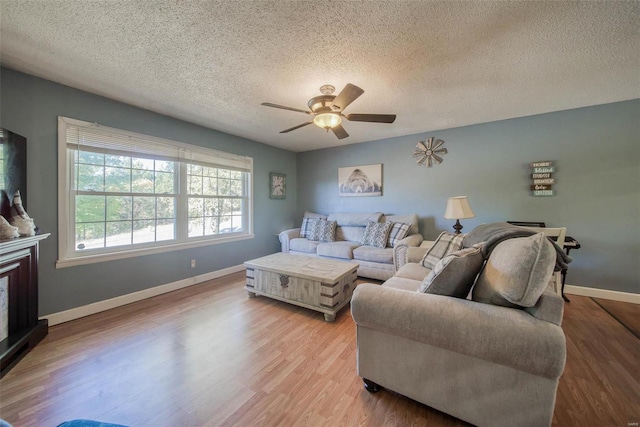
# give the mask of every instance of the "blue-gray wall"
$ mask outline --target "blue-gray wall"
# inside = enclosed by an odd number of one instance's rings
[[[296,211],[296,157],[294,153],[219,132],[57,84],[8,69],[2,68],[0,72],[0,126],[27,138],[27,160],[28,212],[43,232],[50,232],[51,236],[41,243],[39,276],[40,294],[40,315],[49,314],[130,293],[193,276],[241,264],[246,260],[278,251],[280,247],[275,233],[290,226]],[[64,116],[169,139],[213,148],[254,158],[254,225],[255,239],[232,243],[222,244],[60,269],[55,268],[58,247],[57,214],[57,116]],[[288,178],[288,195],[286,200],[273,200],[268,197],[268,172],[286,173]],[[190,269],[190,259],[195,259],[197,267]]]
[[[569,235],[580,241],[582,248],[571,253],[574,258],[567,277],[567,284],[636,293],[640,293],[640,100],[629,101],[413,135],[301,153],[297,157],[298,179],[298,217],[305,210],[327,213],[342,211],[378,211],[388,213],[417,213],[421,218],[421,231],[426,238],[433,239],[443,230],[450,230],[454,221],[443,218],[447,197],[466,194],[477,217],[462,221],[465,233],[481,223],[507,220],[544,221],[549,226],[566,226]],[[337,184],[338,167],[383,163],[383,197],[338,197]],[[552,160],[556,168],[554,189],[557,195],[553,197],[531,197],[530,161]],[[430,168],[417,166],[412,156],[415,144],[428,136],[442,138],[448,151],[443,163]]]
[[[52,235],[40,245],[40,315],[46,315],[243,263],[247,259],[280,250],[275,233],[298,224],[304,210],[329,213],[339,211],[380,211],[388,213],[419,213],[422,233],[433,240],[441,230],[450,230],[453,222],[442,217],[448,196],[468,195],[477,218],[462,221],[466,232],[481,223],[506,220],[543,220],[550,226],[567,226],[569,235],[576,237],[584,247],[572,253],[575,259],[568,276],[568,284],[640,293],[640,100],[604,105],[346,146],[297,154],[188,123],[7,69],[0,68],[0,126],[28,138],[28,211],[42,231]],[[59,115],[254,157],[254,211],[255,239],[81,266],[57,269],[57,119]],[[383,163],[384,188],[382,197],[340,198],[337,194],[337,167]],[[553,160],[557,168],[556,197],[536,198],[529,196],[530,161]],[[417,167],[412,156],[414,145],[429,135],[445,139],[448,151],[443,164],[431,168]],[[288,195],[286,200],[268,199],[267,182],[269,171],[288,174]],[[196,259],[198,268],[190,269],[190,259]]]

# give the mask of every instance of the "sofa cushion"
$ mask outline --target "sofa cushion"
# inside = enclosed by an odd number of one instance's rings
[[[304,238],[308,238],[311,234],[312,229],[314,225],[318,222],[325,219],[321,218],[309,218],[305,217],[302,222],[299,237]]]
[[[383,216],[380,222],[385,222],[406,223],[411,225],[409,229],[408,234],[415,234],[419,233],[419,218],[417,214],[411,214],[407,215],[387,215]]]
[[[317,255],[322,256],[336,258],[349,259],[353,259],[353,252],[354,248],[358,247],[359,243],[354,242],[342,241],[335,241],[337,242],[323,243],[319,243],[317,247]]]
[[[440,260],[451,253],[460,250],[462,247],[462,243],[464,236],[463,234],[453,234],[445,231],[440,234],[434,243],[425,254],[421,262],[424,267],[431,269],[433,269]]]
[[[514,238],[501,242],[494,248],[481,273],[473,290],[472,299],[479,302],[515,308],[524,307],[533,307],[547,286],[553,272],[557,252],[542,232],[529,237]]]
[[[421,282],[432,270],[427,268],[421,264],[416,262],[417,263],[408,263],[404,265],[395,272],[395,277],[411,279]]]
[[[355,226],[366,227],[369,221],[373,221],[378,222],[383,213],[348,213],[333,213],[328,216],[327,220],[333,220],[337,221],[337,226]]]
[[[371,221],[369,221],[366,227],[362,241],[362,245],[378,247],[379,248],[385,248],[388,238],[389,233],[393,224],[394,223],[382,223]]]
[[[305,238],[295,238],[291,239],[289,243],[290,247],[289,246],[290,251],[300,252],[305,253],[315,254],[318,246],[320,242],[311,241]]]
[[[414,280],[406,278],[402,278],[395,276],[384,282],[383,287],[391,288],[415,292],[420,289],[421,282],[417,280]]]
[[[331,242],[335,241],[336,221],[318,220],[313,223],[309,234],[308,239],[314,241],[327,242]]]
[[[423,279],[419,292],[463,298],[467,297],[484,262],[484,257],[481,249],[482,243],[469,248],[463,249],[452,253],[443,258],[436,264],[434,269]]]
[[[327,215],[305,211],[303,218],[310,218],[323,219],[327,219]]]
[[[361,242],[364,235],[365,227],[359,226],[336,226],[336,241],[342,241]]]
[[[390,222],[393,224],[390,230],[388,237],[387,246],[391,248],[395,247],[398,242],[406,237],[411,226],[410,224],[397,222]]]
[[[353,250],[353,258],[356,260],[375,262],[389,264],[393,263],[393,248],[381,248],[363,245],[358,247]]]

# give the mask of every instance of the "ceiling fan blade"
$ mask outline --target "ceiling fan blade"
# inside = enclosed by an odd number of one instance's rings
[[[313,114],[309,111],[307,111],[290,107],[280,105],[271,103],[267,103],[265,102],[260,105],[276,108],[292,111],[299,112],[307,114]]]
[[[385,123],[392,123],[396,120],[396,115],[382,114],[351,114],[344,116],[350,121],[368,122]]]
[[[343,89],[335,98],[332,103],[331,108],[334,110],[343,110],[356,99],[364,93],[364,90],[352,84],[348,83]]]
[[[287,133],[291,131],[295,130],[313,123],[313,121],[310,121],[296,126],[282,131],[279,133]]]
[[[338,139],[343,139],[349,137],[349,135],[346,131],[342,126],[343,125],[338,125],[334,127],[333,126],[332,130],[335,135]]]

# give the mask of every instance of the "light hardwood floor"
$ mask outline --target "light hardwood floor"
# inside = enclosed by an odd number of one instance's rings
[[[66,420],[84,418],[136,426],[276,426],[463,426],[467,424],[404,397],[385,390],[373,395],[365,391],[355,371],[355,328],[347,306],[339,313],[334,323],[324,322],[323,314],[262,297],[249,299],[243,289],[244,275],[239,273],[51,328],[49,335],[0,381],[0,416],[16,426],[53,427]],[[568,347],[567,367],[560,383],[553,426],[627,426],[639,420],[640,396],[638,358],[639,340],[590,298],[573,296],[565,308],[564,328]]]

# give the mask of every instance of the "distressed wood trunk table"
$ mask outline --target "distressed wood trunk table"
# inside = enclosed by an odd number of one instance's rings
[[[300,255],[295,255],[284,253],[277,253],[245,262],[246,272],[246,289],[250,297],[261,295],[324,313],[325,321],[330,322],[335,320],[336,313],[350,301],[357,275],[358,263],[353,263]]]

